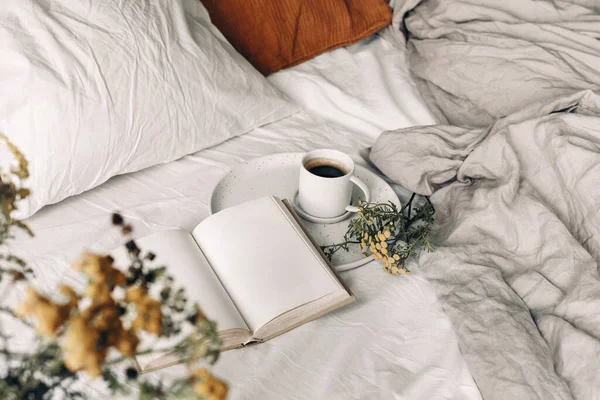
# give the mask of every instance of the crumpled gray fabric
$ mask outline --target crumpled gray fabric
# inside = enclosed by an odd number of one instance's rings
[[[497,119],[511,114],[538,101],[549,101],[584,90],[600,91],[600,0],[424,0],[413,9],[404,20],[405,26],[396,21],[414,6],[414,1],[395,0],[392,4],[395,8],[394,20],[397,38],[404,38],[403,28],[408,31],[408,55],[411,71],[425,100],[440,122],[454,125],[487,126]]]
[[[370,152],[371,161],[390,178],[409,189],[430,198],[436,209],[436,220],[432,236],[438,247],[433,253],[421,253],[418,265],[435,287],[439,298],[452,321],[459,338],[460,347],[484,399],[600,399],[600,281],[598,268],[600,257],[600,97],[590,91],[583,91],[548,103],[536,103],[487,127],[463,128],[452,126],[415,127],[382,133]]]

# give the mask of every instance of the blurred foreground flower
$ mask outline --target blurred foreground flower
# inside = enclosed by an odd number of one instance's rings
[[[142,251],[132,239],[125,244],[129,257],[129,266],[117,266],[111,256],[86,252],[72,267],[87,277],[87,284],[81,292],[63,283],[54,295],[42,293],[28,284],[33,271],[24,260],[14,255],[0,253],[0,303],[5,300],[8,292],[17,288],[25,289],[25,299],[14,309],[0,305],[0,313],[20,320],[26,329],[35,329],[37,335],[30,352],[16,351],[11,345],[12,338],[0,322],[0,399],[25,399],[86,398],[85,394],[73,388],[75,382],[86,376],[103,380],[112,394],[126,394],[137,387],[140,399],[170,398],[225,399],[228,390],[227,385],[196,365],[201,358],[213,364],[219,358],[220,346],[215,322],[207,319],[197,304],[189,304],[184,290],[173,288],[173,278],[168,274],[166,266],[154,266],[155,253]],[[21,229],[33,236],[28,227],[12,216],[20,201],[29,197],[29,192],[22,183],[29,176],[27,159],[0,132],[0,141],[4,141],[15,157],[16,163],[9,171],[0,171],[0,250],[12,236],[13,228]],[[141,379],[137,370],[132,367],[135,355],[174,352],[182,359],[187,360],[188,375],[169,381]],[[147,348],[140,351],[142,332],[160,338],[176,338],[176,344],[161,349]],[[129,235],[133,229],[120,214],[113,214],[112,223],[125,235]],[[153,297],[149,293],[160,293],[160,300]]]

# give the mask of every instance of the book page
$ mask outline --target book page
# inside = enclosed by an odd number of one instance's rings
[[[135,241],[144,253],[150,251],[157,256],[151,265],[156,266],[167,266],[167,272],[174,277],[173,289],[184,288],[190,305],[197,303],[208,318],[217,321],[217,327],[220,332],[231,329],[249,329],[245,322],[191,235],[183,230],[170,230],[158,232]],[[129,264],[129,257],[124,246],[111,253],[117,266],[122,268]],[[152,360],[140,357],[139,362],[142,366]],[[160,341],[161,347],[167,344]]]
[[[265,197],[220,211],[200,223],[192,233],[238,309],[253,332],[271,320],[284,313],[299,306],[318,299],[342,288],[340,283],[329,273],[326,265],[307,239],[290,222],[290,217],[283,212],[285,205],[272,197]]]

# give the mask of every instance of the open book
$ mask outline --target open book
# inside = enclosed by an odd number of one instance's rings
[[[338,278],[319,247],[303,228],[288,201],[269,196],[241,204],[221,211],[205,219],[191,233],[181,230],[161,231],[135,241],[142,249],[149,250],[157,255],[156,261],[167,266],[177,286],[184,287],[190,301],[198,303],[209,318],[217,321],[223,350],[263,342],[355,300],[353,294]],[[140,372],[146,372],[182,362],[174,354],[159,356],[137,356]],[[126,253],[121,249],[112,254],[117,261],[126,260]]]

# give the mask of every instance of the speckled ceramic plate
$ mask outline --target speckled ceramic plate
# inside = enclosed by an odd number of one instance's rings
[[[219,182],[212,195],[210,207],[211,214],[226,208],[268,195],[272,195],[292,201],[298,187],[300,164],[304,153],[282,153],[258,158],[249,161],[236,167]],[[368,185],[371,191],[371,202],[385,203],[391,201],[399,207],[400,203],[394,190],[379,176],[362,166],[355,165],[355,174]],[[308,230],[319,244],[326,245],[341,242],[347,230],[349,219],[357,217],[352,212],[347,219],[333,224],[318,224],[304,220],[302,221]],[[349,252],[340,250],[333,256],[332,263],[337,270],[341,271],[355,268],[364,264],[373,258],[364,258],[356,246],[351,246]],[[353,205],[362,194],[356,186],[353,195]]]

